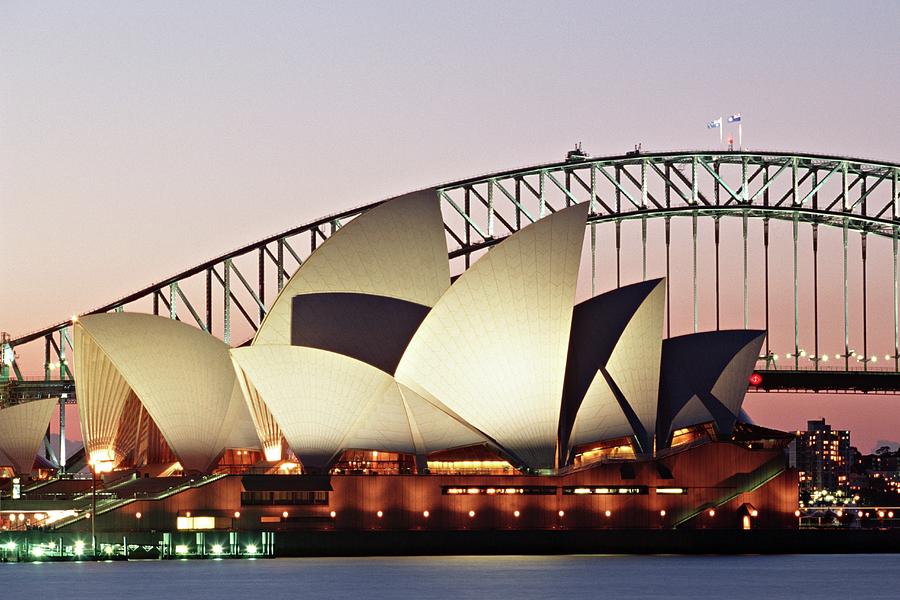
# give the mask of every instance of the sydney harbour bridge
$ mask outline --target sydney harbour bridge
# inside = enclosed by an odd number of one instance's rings
[[[898,322],[898,246],[900,231],[900,164],[846,157],[775,152],[724,151],[641,153],[596,158],[575,150],[563,161],[504,171],[431,187],[442,205],[452,273],[460,273],[490,247],[526,225],[574,203],[589,203],[585,291],[590,294],[645,278],[667,277],[667,336],[706,329],[753,328],[767,331],[766,343],[749,391],[856,393],[892,393],[900,391],[900,326]],[[266,308],[300,264],[336,230],[378,202],[308,222],[214,258],[85,313],[120,311],[150,312],[193,324],[235,346],[251,336],[265,315]],[[19,337],[3,336],[0,370],[0,403],[19,402],[42,397],[61,397],[61,403],[74,401],[72,317]],[[24,377],[17,357],[25,350],[35,355],[34,345],[43,345],[43,377]]]

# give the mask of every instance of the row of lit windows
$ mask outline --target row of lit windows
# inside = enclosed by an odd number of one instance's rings
[[[246,492],[241,492],[241,505],[324,505],[328,504],[328,491],[256,491]]]
[[[206,516],[190,517],[178,516],[176,526],[178,530],[212,530],[216,526],[214,517]],[[260,522],[277,522],[288,518],[289,514],[286,510],[279,516],[264,516],[260,518]],[[468,512],[468,518],[475,518],[477,513],[473,509]],[[604,517],[609,518],[613,515],[611,510],[604,510]],[[380,510],[375,513],[376,517],[380,519],[384,517],[384,512]],[[426,510],[421,514],[425,519],[430,518],[430,511]],[[519,518],[522,513],[518,510],[514,510],[512,514],[515,518]],[[559,518],[565,517],[565,510],[560,510],[556,512]],[[715,509],[711,509],[707,512],[710,517],[714,517],[716,513]],[[337,516],[336,511],[331,511],[329,516],[334,520]],[[660,517],[665,517],[667,513],[664,509],[659,511]],[[893,512],[889,512],[887,516],[893,519]],[[878,515],[884,517],[883,510]],[[756,516],[755,509],[752,516]]]
[[[551,486],[499,487],[480,486],[460,487],[444,486],[441,491],[445,495],[555,495],[558,488]],[[562,488],[563,495],[648,495],[650,487],[646,486],[623,486],[583,487],[567,486]],[[678,487],[656,487],[654,491],[658,494],[687,494],[686,488]]]
[[[380,510],[375,513],[376,517],[380,519],[384,517],[384,511]],[[520,510],[514,510],[512,513],[515,518],[519,518],[522,514]],[[477,513],[473,510],[469,510],[467,514],[469,518],[474,518]],[[421,513],[424,518],[430,518],[430,511],[426,510]],[[612,516],[612,511],[606,509],[603,514],[608,518]],[[565,517],[565,510],[559,510],[556,514],[560,517]],[[330,516],[332,519],[337,517],[336,511],[331,511]],[[665,516],[666,512],[664,510],[660,511],[661,516]],[[284,513],[285,517],[288,513]]]
[[[216,518],[211,516],[192,516],[188,513],[184,516],[178,516],[176,520],[176,526],[178,530],[210,530],[216,528]],[[288,519],[289,515],[288,511],[283,511],[280,516],[270,515],[261,516],[260,521],[264,523],[273,523]],[[603,510],[603,516],[609,519],[612,515],[612,510]],[[467,514],[469,518],[475,518],[477,514],[475,510],[469,510]],[[385,514],[381,509],[374,514],[379,519],[383,518]],[[520,510],[514,510],[512,513],[515,518],[519,518],[522,514]],[[667,510],[663,509],[658,511],[659,516],[664,518],[667,514]],[[421,515],[427,519],[431,516],[430,511],[424,510]],[[562,519],[566,514],[564,510],[559,510],[555,513]],[[715,517],[716,513],[715,508],[708,511],[708,517]],[[331,511],[329,515],[331,519],[336,519],[337,511]],[[753,517],[759,516],[755,508],[749,515]],[[234,518],[240,518],[240,512],[234,512]],[[893,512],[888,512],[887,516],[893,519]],[[142,514],[138,513],[134,515],[140,520]],[[884,511],[879,511],[879,516],[884,517]],[[658,488],[662,489],[670,489],[675,490],[684,488]],[[840,510],[838,516],[843,515]],[[795,514],[799,515],[799,510]]]
[[[499,487],[489,486],[474,486],[464,487],[442,486],[442,495],[556,495],[556,488],[552,486]]]

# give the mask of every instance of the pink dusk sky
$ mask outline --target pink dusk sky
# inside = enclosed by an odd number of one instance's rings
[[[900,161],[900,4],[825,2],[564,3],[528,2],[239,3],[235,2],[8,2],[0,5],[0,327],[16,336],[86,311],[233,248],[321,216],[436,183],[528,164],[558,160],[578,140],[594,155],[621,154],[640,141],[646,151],[715,147],[719,137],[705,128],[706,122],[737,111],[744,115],[744,148],[811,152]],[[745,406],[759,423],[791,430],[823,415],[837,427],[852,429],[854,443],[867,452],[881,440],[900,440],[900,401],[894,396],[810,396],[751,394]],[[879,355],[893,352],[889,298],[890,264],[884,246],[872,243],[870,346]],[[776,351],[789,351],[789,291],[779,278],[771,344]],[[772,228],[781,272],[788,267],[788,228]],[[673,314],[691,310],[689,289],[673,285]],[[840,268],[827,255],[821,273],[831,291]],[[42,350],[21,357],[28,374],[41,371]],[[840,324],[825,325],[827,341],[836,353]],[[822,308],[826,320],[839,318],[834,295]],[[711,328],[711,304],[702,300],[701,328]],[[737,249],[723,248],[724,265],[738,266]],[[599,279],[609,288],[608,259]],[[758,308],[752,308],[751,326],[760,327]],[[731,311],[727,326],[738,326]]]

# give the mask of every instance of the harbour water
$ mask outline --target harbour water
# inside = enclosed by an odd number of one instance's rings
[[[0,599],[53,597],[129,600],[192,599],[280,599],[284,598],[437,599],[513,598],[517,600],[560,598],[578,599],[595,598],[664,598],[668,600],[707,598],[770,600],[817,599],[900,599],[900,554],[863,555],[676,556],[492,556],[381,558],[308,558],[260,560],[229,560],[74,563],[25,563],[0,565]]]

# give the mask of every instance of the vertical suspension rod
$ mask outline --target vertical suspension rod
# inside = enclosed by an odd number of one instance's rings
[[[45,380],[48,381],[51,379],[51,344],[52,334],[45,335],[45,359],[44,363],[45,375]]]
[[[223,286],[224,299],[223,310],[223,340],[226,345],[230,345],[231,339],[231,289],[230,280],[232,267],[232,263],[231,259],[226,259],[224,263]]]
[[[867,299],[868,293],[868,271],[866,259],[866,233],[864,230],[860,235],[860,242],[862,250],[863,268],[863,369],[869,371],[869,335]]]
[[[819,370],[820,357],[819,346],[818,294],[818,224],[813,222],[812,229],[813,271],[813,298],[814,312],[813,317],[814,325],[814,334],[813,361],[815,370]],[[812,196],[813,208],[818,210],[818,169],[813,169],[812,174],[812,188],[814,191]]]
[[[647,277],[647,221],[646,216],[642,216],[641,222],[642,234],[642,281],[646,281]],[[648,159],[641,160],[641,210],[646,210],[648,195],[647,180],[647,163]]]
[[[521,229],[521,223],[522,211],[520,207],[522,206],[521,201],[521,181],[518,177],[515,180],[515,190],[514,190],[516,202],[516,229],[517,231]]]
[[[849,318],[848,277],[848,232],[849,220],[845,218],[843,224],[843,234],[842,241],[843,249],[842,260],[843,270],[842,274],[843,280],[843,314],[844,336],[844,355],[845,369],[849,371]]]
[[[670,297],[670,216],[665,216],[665,253],[666,301],[666,336],[671,338],[671,312],[670,308],[671,304]],[[665,164],[665,202],[666,208],[671,208],[671,162],[667,161]]]
[[[900,371],[900,312],[897,311],[900,306],[900,288],[898,288],[898,229],[895,225],[893,229],[892,242],[892,249],[893,267],[892,271],[893,283],[893,311],[894,333],[894,363],[895,371]],[[900,186],[898,186],[898,175],[900,175],[900,169],[895,168],[893,171],[892,184],[892,216],[895,223],[897,222],[900,202]]]
[[[765,345],[765,352],[767,359],[767,368],[769,365],[769,359],[771,352],[769,334],[769,219],[767,216],[763,221],[764,261],[764,294],[765,332],[766,330]],[[768,206],[769,202],[769,168],[767,164],[763,172],[763,182],[765,189],[763,196],[763,202],[764,206]]]
[[[646,281],[647,277],[647,220],[646,216],[642,216],[641,222],[642,232],[642,281]]]
[[[211,268],[207,268],[205,275],[206,279],[205,283],[206,299],[206,328],[209,333],[212,333],[212,315],[213,311],[212,302],[212,272]]]
[[[868,352],[867,309],[867,231],[861,231],[860,236],[861,243],[862,277],[862,319],[863,351],[863,366],[864,370],[868,370],[868,362],[870,359]],[[867,214],[867,179],[864,175],[861,182],[861,212],[865,217]]]
[[[667,338],[671,336],[671,311],[670,288],[670,231],[670,223],[671,217],[667,216],[665,218],[665,245],[666,289],[666,308]]]
[[[539,174],[539,218],[543,218],[545,216],[546,210],[545,183],[546,179],[546,171],[542,170]]]
[[[284,250],[285,240],[281,237],[277,242],[277,290],[280,293],[284,286]]]
[[[176,305],[178,289],[178,283],[177,281],[170,284],[169,289],[169,317],[173,320],[177,318],[177,305]]]
[[[720,330],[720,220],[718,216],[714,218],[714,227],[715,283],[715,304],[716,326],[716,330]]]
[[[818,307],[818,224],[813,223],[812,228],[813,273],[813,302],[814,342],[813,352],[814,360],[814,368],[818,371],[820,362],[819,343],[819,330]]]
[[[591,296],[596,296],[596,251],[597,241],[596,222],[591,222]],[[590,179],[591,195],[589,207],[589,213],[592,217],[596,211],[596,193],[597,171],[596,162],[590,167]]]
[[[617,288],[621,287],[621,221],[616,219],[615,226],[616,259],[616,286]]]
[[[466,251],[464,255],[464,263],[466,271],[470,267],[471,261],[470,251],[471,243],[471,226],[469,220],[466,219],[464,232],[465,232]],[[470,190],[467,186],[464,191],[464,210],[466,214],[471,217],[470,212],[471,203],[470,196]]]
[[[893,264],[892,268],[893,284],[893,311],[894,333],[894,363],[895,371],[900,371],[900,318],[898,318],[898,306],[900,302],[898,283],[898,228],[895,226],[893,230],[892,241],[892,254]]]
[[[799,310],[798,287],[798,236],[799,214],[794,211],[792,225],[793,287],[793,305],[794,327],[794,349],[793,351],[794,365],[795,370],[799,368]]]
[[[863,364],[864,370],[868,370],[868,362],[870,358],[868,352],[867,317],[867,234],[864,230],[860,235],[861,243],[862,277],[862,316]]]
[[[60,398],[58,403],[59,409],[59,464],[61,473],[66,473],[66,457],[67,453],[66,440],[66,413],[65,415],[66,402],[66,398]]]
[[[692,264],[693,314],[693,331],[695,334],[698,330],[698,303],[697,248],[697,227],[698,219],[696,211],[692,215]]]
[[[261,304],[265,305],[265,248],[260,246],[258,253],[258,295]],[[261,324],[265,316],[265,311],[261,306],[259,309],[259,323]]]
[[[743,328],[747,329],[749,325],[749,310],[748,259],[748,211],[744,210],[742,216],[743,260]]]
[[[616,261],[616,288],[621,287],[621,221],[617,219],[615,223]],[[621,213],[621,165],[616,165],[614,170],[616,183],[615,198],[615,208],[617,218]]]

